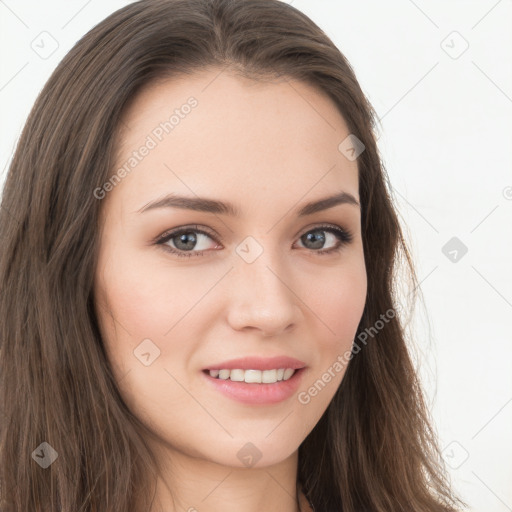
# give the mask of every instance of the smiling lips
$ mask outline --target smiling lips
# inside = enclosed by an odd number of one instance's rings
[[[284,356],[270,358],[248,357],[223,362],[203,369],[203,373],[211,384],[218,390],[232,399],[247,404],[268,404],[280,402],[290,397],[298,388],[305,365],[302,361]]]
[[[237,369],[233,369],[209,370],[209,375],[214,378],[239,382],[252,383],[275,383],[282,380],[287,381],[294,374],[296,370],[292,368],[281,368],[279,369],[263,370],[247,369],[249,370]]]

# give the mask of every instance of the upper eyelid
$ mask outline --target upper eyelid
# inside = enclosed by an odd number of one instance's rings
[[[211,233],[205,228],[201,227],[197,225],[184,225],[186,226],[174,228],[167,230],[160,235],[159,235],[153,240],[156,242],[163,240],[169,237],[175,236],[179,233],[189,231],[198,232],[206,235],[213,239],[215,239],[220,242],[224,241],[220,235]]]
[[[182,232],[193,231],[203,234],[218,242],[223,243],[223,238],[217,234],[210,233],[207,228],[197,225],[185,225],[185,226],[169,229],[154,239],[155,243],[171,238],[177,234]],[[313,230],[325,228],[326,229],[331,228],[334,230],[341,230],[346,234],[348,238],[353,239],[353,232],[345,227],[332,223],[325,223],[313,224],[302,229],[297,236],[301,237],[306,233]]]

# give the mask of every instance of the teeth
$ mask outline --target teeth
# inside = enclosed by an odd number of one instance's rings
[[[212,377],[227,380],[250,383],[275,383],[282,380],[288,380],[294,374],[296,370],[290,368],[282,369],[262,370],[256,370],[252,369],[246,370],[238,369],[228,370],[230,369],[213,370],[209,370],[209,375]]]
[[[264,383],[272,383],[277,382],[277,370],[266,370],[261,372],[261,382]]]
[[[287,380],[293,375],[295,370],[288,368],[284,370],[283,380]]]
[[[228,369],[224,370],[220,370],[219,373],[218,377],[221,379],[225,380],[229,378],[230,376],[230,370]],[[211,373],[210,374],[211,376]]]

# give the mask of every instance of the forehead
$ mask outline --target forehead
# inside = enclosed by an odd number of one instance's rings
[[[247,194],[253,198],[274,200],[281,195],[296,201],[308,193],[312,199],[342,189],[358,198],[358,179],[357,162],[348,160],[337,148],[349,134],[345,121],[333,102],[327,95],[306,83],[286,78],[275,81],[256,81],[218,70],[206,70],[192,74],[155,82],[138,94],[125,111],[118,135],[118,147],[115,171],[123,166],[129,173],[110,195],[123,195],[123,201],[133,206],[168,192],[182,192],[191,195],[215,195],[218,199]]]

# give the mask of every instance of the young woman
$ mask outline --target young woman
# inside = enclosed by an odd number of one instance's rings
[[[2,409],[0,483],[2,510],[81,512],[273,511],[414,512],[454,511],[459,503],[450,491],[415,371],[409,356],[396,295],[396,263],[402,255],[414,287],[416,278],[388,190],[373,131],[375,115],[344,56],[312,21],[290,5],[272,0],[144,0],[118,10],[83,37],[59,65],[39,96],[21,137],[5,183],[0,213],[1,405]]]

